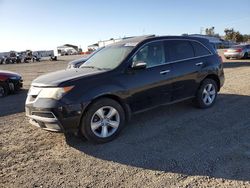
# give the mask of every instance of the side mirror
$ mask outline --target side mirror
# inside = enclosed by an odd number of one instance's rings
[[[147,63],[143,61],[135,61],[134,63],[133,61],[132,68],[136,70],[142,69],[145,69],[147,65]]]

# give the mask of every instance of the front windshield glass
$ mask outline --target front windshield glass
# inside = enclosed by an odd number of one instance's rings
[[[132,50],[134,48],[130,46],[119,45],[121,46],[116,45],[114,46],[108,46],[104,48],[88,59],[81,67],[81,68],[88,67],[104,69],[113,69],[117,67],[126,57]]]

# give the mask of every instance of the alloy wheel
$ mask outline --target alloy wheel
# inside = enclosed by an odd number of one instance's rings
[[[118,112],[114,107],[109,106],[106,106],[102,107],[95,112],[91,119],[91,129],[93,133],[97,136],[102,138],[106,138],[114,134],[117,130],[120,124],[120,116]]]
[[[204,88],[202,95],[202,99],[205,105],[206,104],[208,106],[212,104],[215,99],[216,95],[216,89],[213,84],[207,84]]]

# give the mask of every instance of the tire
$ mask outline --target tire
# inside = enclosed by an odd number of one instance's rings
[[[201,108],[203,109],[208,108],[213,106],[216,100],[218,91],[218,87],[216,81],[212,79],[205,79],[201,84],[197,92],[196,96],[194,100],[194,105],[195,103],[196,107]]]
[[[243,59],[247,59],[248,57],[248,53],[245,53],[243,57]]]
[[[119,103],[114,100],[107,98],[102,98],[91,104],[84,115],[83,114],[82,121],[80,127],[80,132],[85,138],[91,142],[100,144],[101,143],[105,143],[111,141],[117,137],[123,128],[125,124],[125,113],[122,107]]]
[[[0,98],[2,97],[6,97],[4,96],[8,95],[9,91],[8,86],[6,83],[2,82],[1,84],[0,82]]]

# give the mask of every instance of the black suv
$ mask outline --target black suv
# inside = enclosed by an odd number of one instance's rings
[[[62,70],[39,77],[33,81],[26,102],[26,114],[30,119],[30,123],[46,130],[67,132],[72,131],[77,132],[92,142],[101,143],[110,141],[116,137],[124,126],[126,121],[130,119],[131,114],[155,107],[160,105],[173,103],[192,98],[197,107],[204,108],[211,107],[215,102],[217,94],[224,82],[224,74],[221,60],[213,48],[206,39],[185,36],[145,37],[147,36],[124,40],[106,47],[87,60],[79,69]]]

